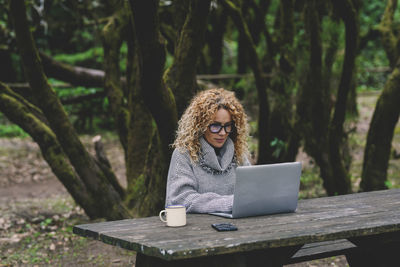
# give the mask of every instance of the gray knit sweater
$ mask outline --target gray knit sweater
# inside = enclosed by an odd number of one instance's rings
[[[171,159],[168,175],[166,197],[166,206],[171,205],[185,205],[188,213],[232,212],[233,193],[236,176],[236,169],[237,165],[235,161],[234,148],[234,143],[229,137],[217,156],[213,147],[202,137],[200,138],[201,150],[198,163],[192,163],[188,152],[182,153],[175,149]],[[251,165],[246,157],[244,161],[244,165]]]

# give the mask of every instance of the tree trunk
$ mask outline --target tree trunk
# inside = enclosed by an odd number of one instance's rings
[[[191,0],[188,13],[179,38],[174,57],[174,62],[164,75],[165,79],[165,83],[169,90],[172,90],[174,94],[179,118],[182,115],[190,100],[197,90],[196,71],[197,60],[204,44],[204,35],[207,24],[208,13],[210,6],[210,0]]]
[[[139,89],[138,94],[133,90],[131,112],[135,118],[131,121],[129,143],[129,147],[138,147],[140,151],[129,150],[127,154],[131,156],[128,171],[130,181],[127,200],[134,213],[144,216],[153,215],[164,206],[165,200],[166,179],[171,151],[169,146],[173,141],[177,119],[177,109],[175,105],[175,98],[171,91],[176,92],[176,102],[182,113],[188,101],[192,96],[196,87],[196,63],[204,42],[204,35],[210,1],[192,0],[189,5],[189,12],[180,32],[178,43],[175,50],[174,63],[166,73],[163,72],[165,59],[164,43],[159,37],[159,30],[157,10],[158,1],[139,1],[131,0],[130,4],[134,19],[135,30],[138,47],[139,73],[135,87]],[[157,125],[157,130],[151,126],[152,119],[144,114],[145,109],[149,110]],[[141,137],[133,136],[135,129],[144,128]],[[143,99],[143,104],[138,100],[139,94]],[[141,146],[137,142],[142,142]],[[142,166],[138,164],[144,162]]]
[[[247,26],[244,20],[240,9],[232,2],[228,0],[225,0],[222,2],[229,12],[240,33],[244,36],[247,43],[249,59],[249,62],[256,80],[257,95],[259,102],[258,127],[258,135],[259,139],[258,150],[258,157],[257,164],[266,163],[269,153],[269,113],[270,115],[267,90],[267,81],[265,76],[263,76],[263,71],[261,62],[259,58],[253,41]]]
[[[0,110],[14,123],[18,125],[28,133],[39,146],[43,156],[55,175],[56,175],[76,202],[83,208],[85,212],[90,218],[94,218],[99,217],[95,210],[103,208],[96,204],[90,191],[88,191],[69,163],[68,158],[63,151],[54,134],[43,119],[43,113],[34,106],[16,94],[4,84],[0,82]]]
[[[224,39],[223,39],[226,28],[227,20],[227,14],[224,8],[219,7],[214,9],[213,9],[210,15],[210,23],[212,26],[212,30],[208,34],[207,42],[209,51],[210,62],[209,67],[209,74],[220,74],[222,68],[223,60],[223,55]]]
[[[270,125],[274,125],[270,129],[270,139],[268,142],[272,147],[269,149],[273,151],[269,156],[267,161],[271,163],[278,162],[291,161],[297,152],[298,147],[291,146],[289,154],[288,146],[293,127],[292,123],[294,110],[293,107],[293,89],[294,85],[290,76],[294,72],[295,60],[293,49],[294,27],[294,0],[280,1],[280,27],[278,35],[277,53],[279,53],[279,63],[276,67],[276,71],[277,75],[271,79],[271,106]]]
[[[351,187],[350,178],[345,166],[343,159],[343,152],[341,151],[345,142],[343,141],[345,137],[343,129],[345,118],[348,97],[352,80],[357,52],[359,34],[358,13],[352,0],[344,0],[342,1],[334,1],[333,3],[336,9],[339,10],[345,25],[345,54],[341,78],[338,91],[333,117],[329,129],[329,141],[330,147],[329,151],[330,161],[332,165],[333,174],[335,177],[335,193],[340,194],[346,194],[351,192]]]
[[[248,42],[245,40],[249,37],[247,37],[245,32],[239,30],[239,33],[237,45],[237,73],[240,74],[246,73],[248,69],[249,63],[248,49],[252,49],[248,47]],[[246,22],[246,19],[248,11],[248,1],[236,1],[237,5],[237,6],[241,11],[241,15],[244,22]],[[251,37],[251,33],[249,28],[248,33]]]
[[[399,106],[400,89],[399,56],[400,54],[398,45],[399,41],[395,34],[395,30],[393,24],[394,13],[397,7],[397,0],[388,0],[379,28],[382,38],[384,48],[391,67],[394,68],[392,73],[389,77],[379,98],[371,121],[367,137],[367,143],[365,148],[362,175],[362,180],[360,186],[360,191],[369,191],[387,188],[386,184],[388,163],[390,156],[391,143],[393,138],[394,130],[396,124],[398,120],[400,111]]]
[[[320,169],[321,176],[323,180],[324,187],[329,195],[333,195],[335,191],[334,180],[332,169],[329,159],[328,126],[330,117],[329,98],[329,91],[328,87],[321,86],[324,84],[322,69],[322,50],[320,17],[317,8],[317,4],[315,0],[310,0],[306,2],[305,11],[305,18],[306,32],[310,41],[310,45],[309,49],[310,53],[309,65],[306,80],[304,84],[301,88],[297,105],[297,118],[296,127],[303,136],[305,143],[305,150],[309,155],[313,157]]]
[[[385,86],[385,87],[377,103],[370,126],[367,139],[367,145],[365,149],[361,186],[361,190],[367,191],[386,188],[385,181],[386,181],[388,162],[390,153],[391,141],[393,137],[393,130],[398,119],[398,109],[394,103],[398,100],[398,74],[398,66],[394,66],[398,59],[399,52],[398,45],[399,41],[394,32],[393,25],[393,21],[394,13],[397,7],[397,0],[388,0],[379,28],[382,38],[383,45],[392,68],[395,67]],[[382,120],[385,120],[384,124]]]
[[[318,11],[317,2],[314,0],[308,0],[305,7],[306,31],[309,35],[310,43],[310,63],[305,84],[301,88],[297,108],[297,116],[296,129],[299,129],[305,140],[305,149],[307,153],[313,157],[319,167],[324,186],[328,195],[343,194],[351,192],[351,186],[350,181],[344,161],[344,155],[342,149],[345,143],[343,128],[344,123],[347,97],[349,90],[353,72],[357,46],[358,30],[357,19],[357,15],[355,10],[349,1],[346,2],[347,13],[342,15],[346,28],[346,50],[344,62],[333,119],[330,122],[330,116],[331,110],[329,84],[330,70],[332,63],[331,59],[338,47],[335,45],[329,48],[326,53],[325,62],[325,69],[322,63],[322,45],[320,33],[321,29],[320,23],[321,19]],[[333,40],[336,40],[337,31],[333,30]],[[343,1],[334,5],[344,5]]]
[[[172,91],[165,84],[163,80],[164,68],[166,54],[165,53],[165,45],[162,40],[159,31],[158,6],[159,0],[130,0],[130,5],[134,20],[135,31],[138,44],[138,48],[140,79],[141,96],[142,96],[145,104],[150,111],[157,125],[158,130],[161,142],[162,153],[166,159],[170,158],[171,152],[169,145],[173,143],[175,130],[177,123],[177,111],[174,97]]]
[[[400,109],[400,65],[398,64],[389,77],[379,98],[369,127],[364,155],[362,174],[362,180],[360,186],[362,191],[367,191],[378,190],[388,188],[385,184],[387,177],[387,171],[392,141],[396,124],[399,119]]]
[[[0,47],[0,81],[6,82],[7,83],[16,82],[17,78],[17,76],[12,64],[10,49],[4,49]],[[0,36],[1,38],[1,34],[0,32]]]
[[[87,188],[92,194],[96,206],[92,207],[92,213],[97,217],[102,217],[110,219],[119,219],[128,217],[130,214],[122,202],[120,189],[110,185],[109,180],[115,179],[115,176],[108,176],[102,170],[93,157],[89,154],[80,141],[65,112],[59,100],[54,91],[48,83],[35,45],[27,23],[25,4],[23,0],[13,0],[10,4],[10,9],[16,34],[17,43],[22,59],[25,73],[36,98],[37,102],[47,119],[52,130],[56,135],[61,147],[68,157],[75,170]],[[119,184],[114,182],[111,184]]]
[[[388,58],[391,68],[394,68],[397,62],[399,55],[399,47],[398,49],[399,38],[396,37],[397,31],[394,26],[394,22],[393,21],[395,12],[397,8],[398,0],[388,0],[379,28],[382,38],[382,43]]]
[[[120,141],[126,153],[127,150],[127,141],[129,118],[129,113],[124,102],[124,92],[120,80],[120,69],[119,65],[120,59],[120,49],[124,36],[126,36],[129,20],[129,13],[124,2],[123,1],[120,5],[116,7],[116,12],[111,17],[108,22],[104,27],[102,33],[102,39],[104,51],[104,66],[105,72],[104,85],[110,105],[111,111],[113,115]]]
[[[164,200],[162,199],[165,195],[165,182],[161,180],[158,184],[153,181],[160,181],[160,177],[153,176],[153,173],[160,173],[165,174],[165,169],[167,159],[154,161],[148,158],[153,156],[149,151],[160,151],[160,142],[152,142],[158,134],[153,118],[147,107],[146,107],[140,94],[140,79],[138,71],[138,53],[137,44],[134,35],[133,24],[128,33],[128,59],[127,63],[128,97],[128,107],[130,115],[127,140],[128,142],[126,154],[127,195],[125,201],[134,215],[140,217],[154,215],[164,206]],[[154,196],[156,197],[150,197],[147,195]],[[150,184],[152,188],[148,187]]]

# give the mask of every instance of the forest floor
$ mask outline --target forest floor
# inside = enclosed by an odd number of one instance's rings
[[[30,138],[9,138],[0,140],[0,266],[132,266],[135,262],[135,253],[74,235],[72,231],[73,225],[91,222],[82,211],[74,202],[62,185],[52,173],[47,164],[43,159],[37,146]],[[353,186],[353,191],[357,191],[360,180],[364,145],[369,123],[378,94],[374,93],[360,94],[358,101],[360,115],[354,132],[350,135],[350,144],[352,149],[353,159],[351,170]],[[300,153],[297,160],[302,161],[304,167],[302,176],[300,197],[305,198],[324,196],[325,192],[318,174],[318,168],[314,166],[313,161],[304,153]],[[123,153],[116,137],[110,136],[103,136],[105,150],[122,185],[126,187]],[[344,255],[325,259],[290,265],[292,267],[321,266],[348,266]],[[400,187],[400,160],[392,157],[389,164],[388,177],[389,185],[393,187]],[[400,122],[396,128],[393,144],[393,148],[400,153]],[[92,150],[92,136],[82,136],[83,142]]]

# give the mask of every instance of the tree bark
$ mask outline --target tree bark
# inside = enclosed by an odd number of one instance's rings
[[[68,158],[59,144],[55,135],[43,119],[43,115],[40,110],[16,94],[4,84],[0,82],[0,110],[14,123],[18,125],[28,133],[39,146],[43,156],[53,172],[58,178],[73,198],[84,210],[87,215],[91,218],[96,218],[97,214],[93,208],[97,206],[90,193],[75,172],[69,162]]]
[[[210,24],[212,25],[212,29],[206,35],[206,41],[208,45],[210,62],[209,67],[209,72],[207,73],[214,74],[220,74],[222,68],[223,60],[224,34],[226,30],[227,20],[227,12],[223,8],[219,6],[211,11],[210,18]]]
[[[165,57],[165,45],[161,38],[159,31],[159,21],[157,13],[159,0],[130,0],[130,5],[134,20],[135,30],[138,47],[141,95],[146,106],[147,106],[156,122],[161,142],[162,151],[164,154],[165,158],[170,158],[171,152],[169,145],[173,143],[175,130],[177,123],[177,111],[174,97],[172,91],[165,84],[163,80]]]
[[[125,201],[134,215],[140,217],[154,215],[164,206],[164,202],[165,190],[165,183],[162,179],[159,183],[153,181],[160,181],[160,177],[152,175],[161,169],[160,173],[165,176],[165,171],[167,159],[153,161],[149,160],[150,155],[150,151],[160,151],[160,142],[156,143],[152,142],[159,134],[155,125],[152,115],[144,103],[140,93],[140,78],[138,70],[138,50],[136,41],[134,35],[133,25],[131,25],[128,35],[128,64],[127,68],[128,88],[128,107],[130,115],[127,140],[128,144],[126,154],[127,194]],[[153,194],[159,194],[150,198]]]
[[[121,77],[119,64],[120,60],[119,54],[123,39],[127,31],[129,20],[129,14],[125,2],[121,2],[116,8],[116,10],[102,30],[102,39],[104,51],[104,68],[105,72],[104,85],[110,105],[111,111],[113,115],[120,141],[126,153],[127,149],[127,141],[129,118],[129,112],[124,102],[124,92],[121,83],[120,84]]]
[[[395,68],[399,54],[399,38],[396,37],[395,30],[393,26],[393,21],[395,12],[397,8],[397,0],[388,0],[381,22],[379,26],[380,34],[381,32],[383,46],[387,55],[391,68]]]
[[[343,151],[340,150],[343,148],[345,135],[343,130],[343,126],[345,119],[346,110],[348,97],[351,85],[355,64],[355,60],[357,53],[359,33],[358,17],[358,13],[352,0],[343,0],[341,1],[333,1],[334,7],[341,12],[340,13],[345,25],[345,54],[341,78],[338,91],[333,118],[329,127],[329,141],[330,147],[329,151],[330,161],[332,165],[333,174],[335,177],[335,193],[340,194],[346,194],[351,192],[351,187],[350,178],[345,166],[343,159]]]
[[[333,195],[335,191],[334,180],[332,169],[329,159],[328,126],[330,118],[329,91],[328,87],[321,86],[324,84],[323,75],[321,29],[320,21],[321,21],[317,8],[317,4],[315,0],[307,0],[305,7],[305,18],[306,32],[310,41],[309,45],[310,57],[306,80],[304,84],[301,88],[297,105],[297,114],[296,127],[302,135],[305,141],[305,150],[309,155],[313,157],[320,169],[321,176],[323,180],[324,187],[329,195]]]
[[[367,140],[364,155],[363,167],[362,172],[361,191],[367,191],[378,190],[388,188],[385,184],[387,177],[387,171],[392,141],[396,124],[399,119],[400,109],[400,65],[398,64],[389,77],[379,98],[372,118],[367,136]]]
[[[85,185],[95,198],[96,205],[93,210],[97,217],[102,217],[110,219],[120,219],[130,216],[129,212],[122,203],[121,195],[118,193],[118,189],[109,185],[109,179],[115,179],[115,177],[108,177],[97,164],[94,158],[89,154],[80,141],[77,134],[68,119],[68,117],[54,91],[49,84],[43,70],[39,56],[31,34],[29,30],[26,14],[25,4],[23,0],[14,0],[10,2],[10,9],[16,34],[17,44],[21,55],[25,73],[39,105],[47,119],[51,128],[57,136],[58,141]]]
[[[12,60],[11,56],[10,49],[5,49],[0,47],[0,80],[7,83],[16,82],[17,78],[16,72],[12,66]],[[0,34],[0,39],[1,37],[1,32]],[[0,25],[0,29],[1,31],[1,27]]]
[[[272,125],[270,132],[270,139],[267,143],[271,144],[275,140],[278,145],[269,148],[274,152],[269,155],[267,162],[271,163],[276,162],[293,161],[295,157],[298,148],[292,145],[288,151],[289,140],[293,131],[293,126],[292,124],[294,112],[293,106],[293,89],[294,85],[290,76],[294,72],[295,60],[293,49],[294,27],[294,0],[285,0],[280,2],[280,19],[278,35],[277,52],[279,55],[279,64],[275,66],[277,75],[271,79],[271,106],[270,125]]]
[[[399,102],[400,98],[400,72],[399,59],[400,51],[398,45],[400,40],[394,35],[393,18],[397,5],[397,0],[389,0],[388,2],[379,28],[382,35],[382,42],[391,67],[394,68],[386,83],[384,88],[377,102],[367,135],[367,141],[364,153],[364,158],[362,172],[362,180],[360,186],[360,191],[367,191],[378,190],[387,188],[386,184],[388,164],[390,156],[391,145],[396,124],[399,118],[400,110]]]
[[[249,59],[250,59],[250,64],[256,81],[256,85],[259,103],[258,126],[258,135],[259,139],[258,150],[258,157],[257,164],[266,163],[270,152],[268,140],[269,140],[269,116],[270,112],[269,107],[267,89],[267,82],[266,77],[263,76],[263,71],[261,62],[259,58],[253,41],[247,26],[244,20],[240,10],[232,1],[224,0],[222,2],[229,12],[240,33],[244,36],[247,43]]]
[[[210,8],[210,0],[190,0],[189,11],[182,29],[175,52],[173,63],[164,76],[164,80],[168,90],[172,90],[174,94],[179,118],[182,115],[190,100],[198,89],[196,78],[196,71],[197,61],[204,43],[204,34],[206,29],[209,10]]]

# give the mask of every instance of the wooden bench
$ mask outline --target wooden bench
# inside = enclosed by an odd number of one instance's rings
[[[291,264],[319,259],[326,258],[334,256],[345,255],[350,254],[356,252],[357,246],[345,239],[329,241],[322,242],[318,242],[309,244],[302,245],[304,246],[298,251],[288,260],[287,264]]]
[[[115,246],[137,251],[136,266],[241,266],[276,266],[338,255],[345,255],[350,266],[398,266],[392,264],[397,261],[397,254],[400,249],[400,189],[387,190],[314,199],[301,200],[295,213],[280,214],[231,220],[204,214],[188,214],[186,227],[168,228],[156,217],[141,218],[81,225],[74,226],[74,233],[86,237],[90,237]],[[211,228],[211,223],[226,222],[227,220],[236,224],[239,230],[232,232],[217,232]]]

